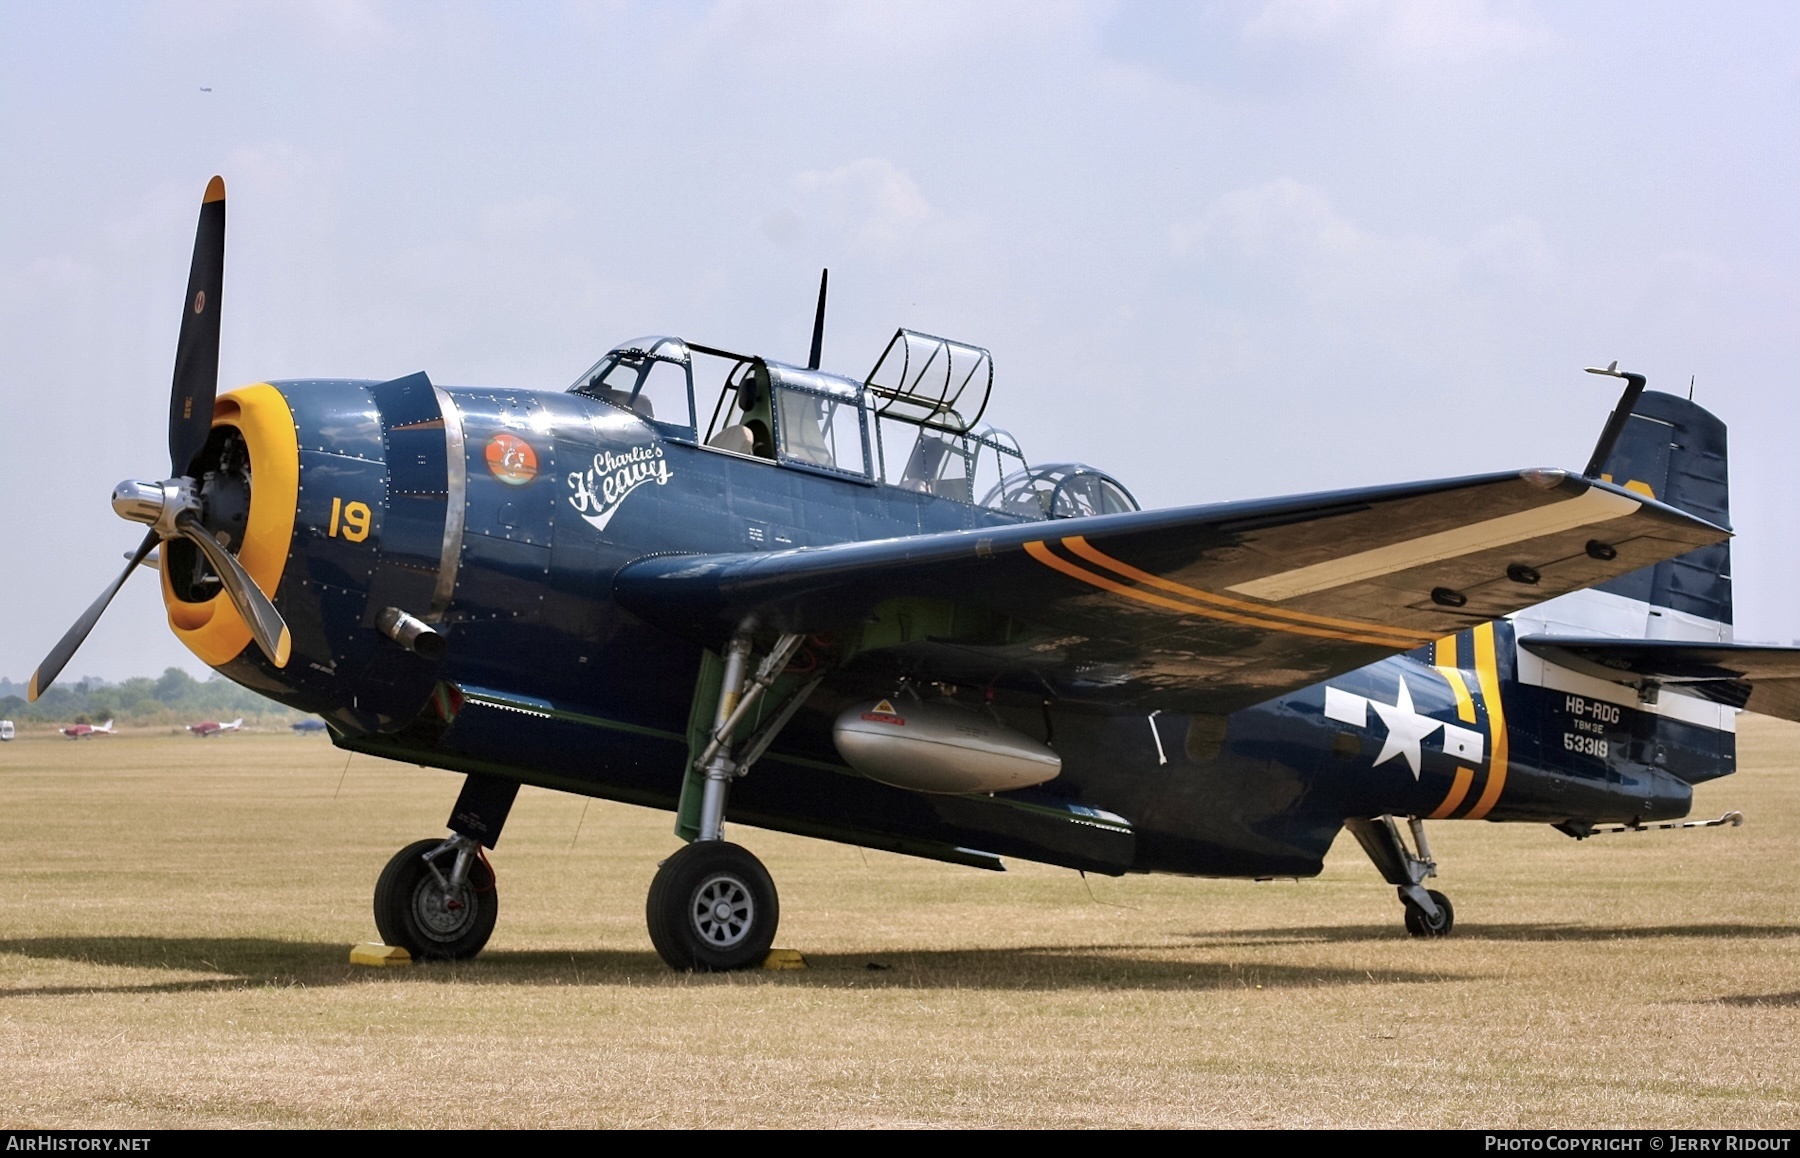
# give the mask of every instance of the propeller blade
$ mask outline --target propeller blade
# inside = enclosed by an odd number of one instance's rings
[[[90,632],[113,598],[138,565],[158,543],[159,536],[151,530],[115,580],[90,606],[54,647],[32,674],[28,683],[27,700],[34,702],[55,680]]]
[[[200,212],[186,297],[184,301],[172,386],[169,431],[172,476],[188,477],[193,459],[201,452],[210,432],[217,386],[220,333],[220,319],[225,231],[225,188],[221,177],[215,175],[207,185]]]
[[[286,667],[291,651],[291,634],[279,612],[242,567],[236,558],[190,515],[177,522],[180,533],[199,548],[220,578],[227,593],[248,626],[258,646],[276,667]]]

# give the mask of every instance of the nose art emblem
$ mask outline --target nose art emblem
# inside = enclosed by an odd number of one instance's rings
[[[528,483],[536,476],[538,466],[536,455],[531,446],[522,439],[509,433],[499,433],[491,439],[485,450],[485,458],[489,471],[503,483],[516,486]]]

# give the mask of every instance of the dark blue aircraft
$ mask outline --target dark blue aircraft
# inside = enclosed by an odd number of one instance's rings
[[[1540,469],[1258,501],[1143,512],[1120,482],[1081,464],[1029,466],[1013,439],[981,422],[993,380],[986,350],[902,329],[863,379],[819,369],[825,286],[806,367],[661,337],[616,346],[563,393],[437,386],[422,373],[390,381],[310,380],[253,384],[216,397],[225,189],[216,177],[206,191],[181,327],[170,414],[171,478],[119,485],[114,510],[151,528],[129,564],[33,674],[32,698],[55,678],[130,572],[155,548],[171,628],[205,663],[246,686],[327,721],[340,747],[467,774],[443,837],[402,848],[378,878],[374,912],[383,938],[424,958],[467,958],[483,948],[498,914],[492,849],[521,782],[672,810],[684,845],[657,870],[646,907],[652,942],[674,968],[730,969],[760,962],[776,933],[778,894],[760,862],[724,837],[725,820],[989,869],[1010,855],[1094,872],[1260,877],[1314,875],[1338,832],[1348,826],[1398,893],[1414,935],[1451,931],[1422,824],[1431,818],[1539,822],[1581,839],[1601,825],[1641,826],[1687,815],[1694,783],[1731,773],[1739,708],[1800,718],[1800,650],[1732,644],[1725,427],[1703,409],[1608,367],[1628,383],[1585,472]]]

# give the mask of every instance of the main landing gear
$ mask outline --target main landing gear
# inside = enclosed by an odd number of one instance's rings
[[[1436,875],[1436,865],[1431,855],[1422,820],[1417,817],[1407,818],[1416,852],[1408,847],[1393,816],[1385,815],[1372,819],[1353,818],[1345,823],[1388,882],[1395,885],[1404,909],[1404,923],[1408,932],[1415,937],[1441,937],[1450,934],[1454,923],[1454,910],[1448,898],[1439,891],[1426,889],[1422,882]]]
[[[660,864],[646,899],[646,918],[651,941],[664,962],[678,970],[723,971],[759,965],[772,946],[779,919],[778,895],[768,871],[750,851],[723,839],[724,814],[731,781],[745,774],[817,683],[816,679],[794,691],[757,732],[739,745],[733,740],[741,724],[793,657],[803,639],[798,635],[782,635],[746,686],[752,643],[747,631],[740,631],[727,647],[711,736],[695,765],[703,778],[694,840]]]
[[[718,839],[692,842],[662,863],[651,885],[645,908],[650,937],[660,957],[673,968],[716,972],[758,965],[771,948],[779,918],[778,896],[770,875],[754,854],[735,844]]]
[[[374,917],[384,943],[405,948],[415,959],[460,960],[473,957],[486,945],[497,920],[497,893],[494,873],[483,848],[494,846],[517,791],[518,783],[481,775],[470,775],[451,814],[449,838],[420,840],[396,852],[378,878],[374,895]]]

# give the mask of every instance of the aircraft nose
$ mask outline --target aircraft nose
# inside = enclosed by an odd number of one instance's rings
[[[274,601],[290,553],[299,495],[299,445],[292,412],[280,389],[264,383],[243,387],[218,397],[214,409],[213,428],[231,427],[241,436],[248,483],[247,505],[234,554],[239,565],[263,595]],[[216,668],[230,662],[252,643],[251,629],[229,597],[215,587],[187,585],[177,543],[165,551],[165,564],[161,569],[164,602],[173,632],[199,659]],[[128,480],[115,489],[114,510],[138,522],[150,509],[149,485]],[[212,504],[224,511],[227,497],[221,493]]]

